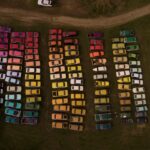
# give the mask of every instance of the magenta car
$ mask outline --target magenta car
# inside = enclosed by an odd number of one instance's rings
[[[11,35],[11,37],[25,37],[25,32],[12,32]]]
[[[38,43],[28,42],[30,43],[26,43],[26,46],[25,44],[26,48],[38,48]]]
[[[4,38],[0,38],[0,43],[4,44],[8,43],[8,38],[6,37],[2,37]]]
[[[0,36],[1,38],[8,37],[8,33],[4,32],[6,33],[2,32],[0,32]]]
[[[26,37],[39,37],[39,33],[37,32],[26,32]]]
[[[4,26],[0,26],[0,32],[10,33],[11,32],[11,28],[9,27]]]
[[[19,38],[11,38],[11,43],[24,43],[25,42],[24,38],[17,37]]]
[[[31,118],[23,117],[21,120],[21,124],[34,125],[36,125],[38,121],[38,118]]]
[[[10,49],[13,49],[24,50],[24,45],[22,44],[10,44]]]
[[[0,51],[0,57],[7,57],[8,56],[8,52],[6,51]]]
[[[29,43],[30,42],[34,43],[38,43],[38,38],[36,37],[28,37],[25,39],[25,43]]]
[[[89,33],[88,36],[90,38],[100,38],[104,37],[104,33],[100,32],[91,32],[93,33]]]
[[[10,56],[19,57],[23,57],[24,55],[24,53],[20,51],[14,50],[10,50],[9,53]]]
[[[0,49],[8,50],[8,45],[6,44],[0,44]]]

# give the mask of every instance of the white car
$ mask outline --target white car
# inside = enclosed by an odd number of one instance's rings
[[[0,63],[7,63],[7,58],[3,57],[5,58],[1,57],[0,59]]]
[[[40,73],[41,72],[40,68],[26,68],[25,72],[26,70],[26,73]]]
[[[125,69],[123,70],[129,69],[129,64],[115,64],[115,68],[116,70],[120,70]]]
[[[145,94],[134,94],[133,96],[135,100],[138,99],[145,99],[146,98]]]
[[[52,7],[52,2],[54,1],[50,0],[38,0],[38,5],[42,6],[51,7]]]
[[[71,85],[83,85],[83,79],[79,79],[75,78],[77,79],[71,79],[70,82]]]
[[[130,68],[130,71],[133,73],[142,73],[142,69],[140,68]]]
[[[141,64],[141,62],[139,61],[129,61],[129,65],[132,66],[140,66]]]
[[[6,77],[5,80],[6,81],[4,82],[11,83],[19,85],[21,82],[19,79],[17,79],[10,77]]]
[[[145,92],[144,87],[136,87],[132,89],[133,93],[144,93]]]
[[[132,78],[143,79],[143,75],[140,73],[131,73],[131,76]]]
[[[146,105],[146,100],[136,100],[135,102],[135,106]]]
[[[107,79],[108,77],[108,75],[106,74],[96,74],[94,75],[93,76],[94,81],[95,80],[102,79]]]
[[[148,107],[146,106],[138,106],[140,107],[136,107],[136,111],[139,112],[143,111],[141,112],[145,111],[148,111]]]
[[[143,85],[143,80],[133,79],[132,81],[132,85]]]
[[[22,91],[22,87],[20,86],[7,86],[7,92],[21,92]]]
[[[125,63],[129,60],[128,59],[125,55],[124,57],[114,57],[113,59],[114,63]]]
[[[21,78],[22,74],[21,72],[13,71],[7,71],[6,76],[12,77]]]
[[[71,87],[71,91],[83,91],[84,89],[84,87],[83,86],[73,85]]]
[[[130,71],[128,70],[124,70],[126,71],[118,71],[116,72],[116,76],[119,77],[129,76],[130,75]]]
[[[99,72],[100,70],[100,72],[107,71],[107,67],[105,66],[99,66],[101,67],[97,67],[93,68],[94,73],[95,72]]]
[[[75,73],[69,73],[68,76],[69,79],[76,78],[83,78],[83,73],[82,72],[79,72]]]
[[[55,80],[62,79],[66,79],[66,73],[60,73],[62,74],[58,73],[54,73],[56,74],[50,74],[50,80]]]

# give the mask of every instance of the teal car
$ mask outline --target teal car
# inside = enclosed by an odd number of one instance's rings
[[[140,50],[140,48],[138,44],[133,44],[135,45],[127,45],[126,48],[127,51],[136,51]]]
[[[5,121],[6,123],[19,124],[19,118],[10,116],[6,116],[5,119]]]
[[[137,42],[137,38],[135,37],[125,37],[124,39],[124,43],[136,43]]]
[[[28,110],[39,110],[40,108],[40,104],[30,103],[26,103],[25,105],[25,109]]]
[[[38,117],[39,116],[39,112],[37,111],[23,111],[23,117]]]
[[[22,104],[17,102],[7,101],[5,101],[5,107],[8,107],[17,109],[21,109]]]
[[[132,30],[121,30],[120,32],[120,36],[124,36],[125,37],[130,36],[134,36],[135,34],[136,33]]]
[[[104,113],[102,114],[95,114],[95,120],[96,122],[101,121],[111,121],[112,119],[112,114],[110,113]]]
[[[5,115],[7,115],[16,117],[20,117],[21,115],[21,111],[19,110],[14,109],[10,108],[5,108],[5,113],[4,111]]]

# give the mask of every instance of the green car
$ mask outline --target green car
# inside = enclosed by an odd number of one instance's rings
[[[120,32],[120,36],[124,36],[125,37],[130,36],[134,36],[135,34],[136,33],[132,30],[121,30]]]
[[[139,54],[133,53],[128,53],[129,60],[130,59],[134,59],[139,60]]]
[[[23,117],[39,117],[39,115],[38,111],[23,111]]]
[[[124,39],[124,43],[136,43],[137,42],[137,38],[135,37],[125,37]]]
[[[26,103],[25,106],[25,110],[39,110],[40,109],[40,105],[39,104],[31,103]]]
[[[126,48],[127,51],[138,51],[140,49],[139,45],[135,44],[137,45],[127,45]]]

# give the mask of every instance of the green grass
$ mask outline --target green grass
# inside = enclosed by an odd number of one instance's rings
[[[43,84],[42,88],[43,94],[43,101],[44,101],[41,113],[42,112],[40,125],[31,127],[32,126],[11,125],[0,123],[0,150],[50,150],[96,150],[100,149],[105,150],[150,150],[150,145],[149,141],[150,137],[150,128],[149,124],[144,128],[138,128],[134,125],[121,125],[117,118],[114,119],[114,126],[112,130],[108,131],[101,131],[97,132],[91,127],[94,127],[93,118],[93,85],[91,68],[90,60],[88,56],[88,39],[86,36],[88,32],[95,29],[88,29],[82,28],[78,29],[65,26],[62,28],[67,29],[78,30],[81,34],[80,33],[81,49],[81,54],[82,64],[84,68],[83,72],[85,76],[85,86],[87,102],[87,106],[88,114],[86,120],[86,130],[82,133],[77,133],[69,131],[55,130],[50,128],[49,116],[50,98],[51,98],[50,91],[50,85],[48,69],[48,61],[47,38],[47,30],[53,27],[52,25],[40,23],[31,27],[27,27],[15,20],[9,21],[1,20],[1,24],[6,25],[11,25],[15,31],[39,31],[41,34],[41,46],[40,52],[42,63],[42,78]],[[144,79],[147,95],[147,100],[150,100],[150,65],[149,67],[150,61],[149,57],[150,55],[150,32],[149,28],[150,24],[150,15],[125,25],[106,30],[104,30],[105,34],[106,43],[106,54],[109,61],[109,77],[111,81],[111,94],[113,106],[115,112],[118,108],[118,100],[116,94],[116,88],[114,66],[112,63],[111,38],[119,35],[119,30],[125,28],[134,29],[139,40],[141,47],[141,52],[142,64],[144,75]]]

